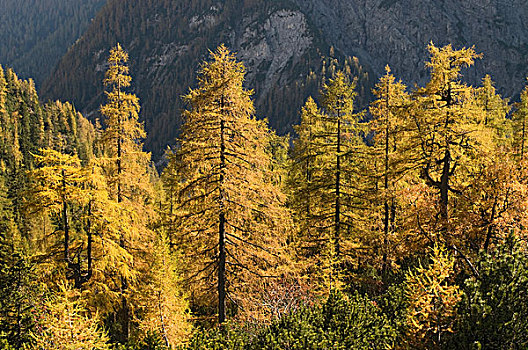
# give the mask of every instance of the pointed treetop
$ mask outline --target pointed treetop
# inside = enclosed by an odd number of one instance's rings
[[[329,112],[333,114],[337,113],[342,114],[352,114],[353,110],[353,103],[357,94],[355,90],[356,86],[356,80],[350,81],[349,77],[339,70],[334,76],[334,78],[330,79],[328,84],[324,84],[322,93],[324,106]]]
[[[253,90],[248,90],[243,87],[244,78],[246,70],[242,62],[237,61],[234,53],[230,52],[226,46],[222,44],[214,51],[210,51],[210,60],[203,63],[198,73],[198,87],[194,89],[190,89],[188,93],[182,98],[192,106],[191,110],[184,113],[184,117],[189,121],[193,114],[191,111],[203,111],[203,108],[209,108],[213,105],[218,104],[223,95],[224,110],[230,108],[234,101],[238,101],[239,107],[236,114],[246,114],[250,116],[254,116],[254,107],[250,97],[253,93]]]
[[[227,82],[232,86],[242,86],[246,71],[242,62],[237,61],[235,54],[230,51],[223,43],[214,51],[209,51],[211,60],[203,63],[200,69],[198,80],[199,82],[199,86],[208,85],[214,82],[217,87],[226,87]]]
[[[115,47],[110,50],[110,55],[107,62],[108,62],[109,67],[105,74],[104,82],[105,86],[113,86],[118,88],[118,89],[130,86],[131,81],[131,77],[129,75],[129,69],[127,64],[128,60],[128,53],[123,49],[119,43]]]

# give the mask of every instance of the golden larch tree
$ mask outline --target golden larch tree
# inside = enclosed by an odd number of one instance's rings
[[[387,65],[385,75],[381,77],[373,92],[377,99],[372,102],[369,109],[372,116],[369,126],[369,130],[372,134],[371,145],[369,149],[372,159],[369,173],[371,178],[372,200],[370,209],[371,218],[379,223],[376,227],[381,234],[378,245],[381,246],[382,266],[383,277],[386,274],[391,254],[395,258],[397,247],[392,243],[396,238],[399,228],[399,217],[403,214],[398,212],[401,189],[408,185],[406,178],[416,164],[412,150],[412,144],[409,140],[409,120],[407,112],[410,102],[410,98],[406,91],[406,87],[401,81],[397,81]],[[367,239],[372,241],[373,235],[367,235]]]
[[[353,248],[357,245],[360,227],[357,210],[361,202],[362,172],[360,162],[365,146],[361,137],[361,127],[358,114],[353,113],[356,83],[342,72],[338,72],[323,86],[321,109],[310,97],[301,111],[301,124],[295,128],[299,136],[294,142],[289,178],[291,197],[289,203],[295,214],[300,233],[299,242],[302,253],[308,260],[309,270],[314,269],[313,276],[317,279],[316,283],[327,291],[340,283],[340,273],[348,257],[354,256]]]
[[[140,275],[144,275],[149,269],[149,252],[152,248],[154,233],[147,226],[155,214],[149,204],[153,193],[149,173],[151,154],[143,151],[143,140],[146,136],[143,125],[139,120],[140,105],[137,96],[126,91],[131,85],[128,64],[128,54],[118,43],[110,52],[108,60],[108,68],[105,74],[104,83],[107,89],[106,93],[107,101],[100,109],[103,119],[104,129],[101,133],[101,139],[103,148],[102,167],[106,177],[111,198],[117,202],[120,213],[120,228],[119,246],[127,251],[133,258],[131,267]],[[121,307],[117,310],[119,321],[114,323],[120,327],[119,341],[127,342],[130,332],[130,320],[133,307],[130,303],[133,288],[132,284],[137,281],[131,280],[122,274],[120,278]]]
[[[204,297],[206,307],[213,294],[217,297],[218,322],[223,323],[226,318],[226,299],[248,313],[251,308],[252,296],[258,292],[255,279],[263,277],[277,277],[274,271],[278,265],[285,238],[284,228],[288,225],[288,215],[282,205],[284,197],[278,185],[280,179],[270,170],[273,164],[269,148],[270,132],[265,123],[256,119],[250,91],[243,88],[245,68],[223,44],[211,54],[211,60],[202,65],[198,78],[198,87],[184,97],[190,108],[184,114],[184,122],[178,148],[168,169],[176,169],[166,181],[177,178],[177,182],[172,181],[172,186],[176,185],[177,203],[174,209],[176,223],[172,241],[183,248],[186,256],[187,279],[193,282],[196,298]],[[217,293],[210,293],[214,287]]]
[[[479,144],[478,135],[478,122],[479,118],[475,113],[482,111],[474,106],[474,89],[461,82],[461,68],[473,65],[475,59],[479,57],[472,48],[466,48],[459,50],[454,50],[451,45],[441,48],[436,47],[431,43],[428,48],[431,55],[430,61],[426,64],[431,72],[430,79],[425,87],[417,89],[413,95],[412,117],[415,123],[415,142],[420,153],[421,163],[421,176],[429,187],[438,193],[436,204],[438,212],[428,224],[428,228],[422,227],[422,231],[431,234],[435,231],[446,233],[451,232],[450,217],[453,201],[449,198],[453,194],[460,195],[464,185],[465,175],[470,172],[471,160]]]

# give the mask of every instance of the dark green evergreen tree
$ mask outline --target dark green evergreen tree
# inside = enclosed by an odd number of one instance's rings
[[[528,347],[528,254],[524,243],[510,235],[494,252],[483,253],[478,262],[479,270],[479,277],[469,277],[463,284],[463,298],[458,307],[458,318],[453,328],[454,332],[443,347],[444,349],[523,349]]]
[[[31,343],[31,331],[33,331],[38,321],[35,318],[35,312],[38,307],[40,297],[37,289],[38,284],[36,283],[37,277],[34,272],[33,264],[29,260],[22,250],[17,246],[15,237],[5,235],[4,230],[0,234],[0,346],[3,340],[14,348],[19,349],[25,344]]]

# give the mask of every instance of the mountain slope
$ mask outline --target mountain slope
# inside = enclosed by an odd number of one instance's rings
[[[292,131],[291,124],[297,120],[300,107],[308,95],[316,93],[320,85],[319,77],[323,64],[323,53],[328,53],[329,49],[317,30],[295,4],[284,1],[274,1],[230,0],[221,2],[210,0],[179,2],[167,0],[151,0],[121,1],[111,0],[101,11],[85,34],[63,59],[51,78],[44,84],[42,94],[48,98],[69,100],[92,119],[98,116],[98,109],[104,98],[102,82],[109,48],[120,42],[130,55],[130,63],[133,85],[142,105],[142,117],[149,135],[145,144],[157,159],[169,143],[174,142],[181,121],[180,112],[183,107],[181,97],[195,82],[195,77],[201,62],[208,57],[208,50],[213,50],[221,43],[225,43],[231,50],[236,51],[247,67],[247,87],[254,89],[258,115],[269,117],[272,126],[282,132]],[[367,79],[355,62],[351,60],[349,65],[353,71]]]
[[[423,63],[427,58],[426,46],[431,41],[438,45],[452,44],[456,47],[469,47],[475,45],[476,51],[483,54],[483,58],[476,63],[475,68],[467,72],[467,79],[475,84],[480,82],[485,73],[490,73],[496,82],[500,92],[507,96],[517,95],[524,84],[528,71],[526,56],[528,52],[528,6],[525,0],[422,0],[295,0],[301,9],[323,32],[328,42],[348,55],[357,56],[361,62],[368,62],[378,74],[382,74],[385,65],[390,64],[396,74],[412,86],[415,83],[423,83],[427,74]]]
[[[0,64],[14,68],[20,76],[27,78],[31,77],[39,85],[49,74],[67,50],[84,32],[93,17],[106,0],[0,0],[0,38]]]
[[[466,0],[421,1],[413,0],[276,0],[263,2],[254,0],[198,0],[187,2],[164,0],[110,0],[99,13],[87,31],[62,60],[54,73],[44,84],[42,94],[46,98],[69,100],[92,119],[96,118],[104,96],[102,82],[108,49],[119,42],[129,51],[135,91],[142,103],[142,117],[149,135],[145,146],[159,158],[167,144],[173,142],[180,126],[181,96],[192,86],[200,63],[207,58],[207,52],[223,42],[238,54],[248,69],[247,87],[254,88],[258,114],[269,118],[271,125],[281,133],[291,132],[291,124],[298,120],[298,111],[307,96],[316,94],[323,76],[332,73],[326,56],[331,50],[337,57],[359,57],[347,61],[353,75],[359,75],[360,106],[368,99],[370,89],[387,64],[391,66],[394,73],[410,86],[425,83],[427,72],[423,63],[428,59],[427,44],[432,41],[437,45],[452,43],[455,47],[473,46],[484,55],[474,67],[464,73],[467,81],[478,85],[485,73],[490,73],[502,95],[515,96],[522,89],[528,69],[524,62],[528,47],[528,29],[522,24],[528,21],[528,6],[521,0]]]

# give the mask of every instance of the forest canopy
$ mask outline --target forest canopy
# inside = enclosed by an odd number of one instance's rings
[[[0,348],[11,349],[504,349],[528,347],[528,254],[526,245],[528,213],[527,148],[528,86],[515,104],[497,94],[489,74],[478,87],[466,84],[462,72],[481,57],[473,48],[438,47],[430,43],[427,84],[409,88],[394,76],[389,66],[372,92],[374,99],[366,109],[357,109],[357,80],[348,69],[337,70],[320,82],[321,92],[305,100],[294,135],[278,136],[262,115],[257,117],[251,91],[244,86],[245,67],[225,45],[218,46],[200,66],[197,81],[182,98],[186,108],[176,146],[166,149],[166,166],[159,172],[142,145],[147,135],[140,120],[141,102],[133,93],[133,74],[128,67],[128,53],[119,43],[109,52],[104,80],[105,102],[99,107],[100,117],[92,124],[68,102],[40,102],[33,82],[19,79],[12,70],[0,67]]]

